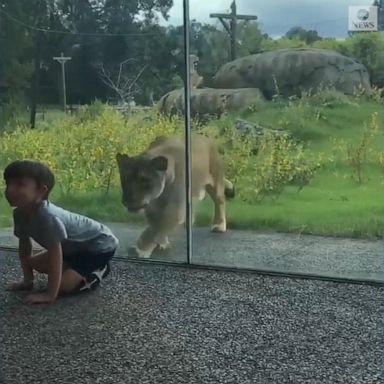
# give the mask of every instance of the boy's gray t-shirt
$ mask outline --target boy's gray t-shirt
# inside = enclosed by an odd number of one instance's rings
[[[46,249],[59,241],[62,245],[63,255],[71,255],[86,252],[93,253],[110,252],[116,249],[118,241],[109,228],[98,222],[87,217],[63,209],[46,200],[43,201],[36,214],[31,217],[16,207],[13,212],[14,220],[14,233],[18,238],[29,237]]]

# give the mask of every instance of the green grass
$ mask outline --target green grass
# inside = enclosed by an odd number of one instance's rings
[[[302,107],[296,106],[288,108],[283,105],[270,105],[254,114],[246,115],[246,119],[267,126],[286,129],[290,130],[296,138],[303,140],[314,150],[328,152],[330,151],[330,138],[339,139],[345,139],[352,143],[358,142],[364,125],[370,122],[373,113],[378,112],[380,116],[381,123],[381,127],[384,128],[383,119],[383,106],[373,102],[363,101],[358,104],[346,105],[341,105],[333,108],[322,107],[310,105],[306,105]],[[380,139],[374,147],[382,149],[384,144],[384,129],[381,129],[380,135]],[[321,112],[320,118],[316,113],[320,110]]]
[[[256,204],[247,204],[235,198],[227,203],[227,212],[229,227],[234,229],[265,230],[323,235],[371,238],[382,236],[384,231],[383,169],[379,169],[378,164],[370,163],[364,167],[364,183],[359,185],[351,179],[351,168],[344,162],[338,162],[321,170],[307,187],[299,193],[295,187],[287,187],[277,199],[268,199]],[[364,125],[370,122],[372,114],[377,111],[380,115],[380,132],[370,147],[374,150],[384,150],[384,128],[382,110],[383,106],[374,102],[364,101],[357,104],[343,104],[332,107],[321,107],[314,105],[290,106],[275,104],[267,104],[254,113],[241,116],[247,119],[261,124],[278,128],[282,126],[292,131],[294,136],[302,140],[315,152],[323,152],[330,155],[335,151],[331,138],[342,139],[351,144],[359,143]],[[127,214],[121,203],[120,190],[112,190],[108,196],[99,192],[91,192],[68,196],[59,195],[58,191],[51,197],[54,202],[64,207],[103,221],[118,222],[144,222],[143,218]],[[207,198],[198,208],[196,224],[203,226],[210,225],[212,214],[211,202]],[[0,226],[11,226],[11,212],[3,197],[0,197]],[[231,125],[236,117],[227,117],[217,124]]]
[[[246,204],[235,199],[227,203],[228,228],[250,230],[266,230],[309,234],[367,238],[375,238],[383,235],[384,221],[384,198],[380,184],[380,171],[370,172],[364,185],[358,186],[349,179],[343,179],[324,171],[308,186],[298,193],[297,188],[289,187],[275,200],[270,199],[254,205]],[[119,190],[113,190],[107,195],[97,192],[79,194],[75,196],[52,196],[53,201],[61,206],[106,222],[119,222],[142,223],[146,222],[143,217],[127,213],[121,203]],[[208,198],[198,206],[196,225],[201,226],[210,226],[213,210],[212,202]],[[11,226],[11,210],[6,205],[4,198],[0,198],[0,226]]]

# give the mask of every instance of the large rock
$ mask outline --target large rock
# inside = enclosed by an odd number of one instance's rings
[[[191,94],[191,116],[202,116],[206,115],[219,116],[226,112],[239,112],[243,111],[252,105],[264,98],[260,90],[252,88],[234,89],[223,89],[204,88],[200,89],[192,89]],[[159,112],[165,115],[170,116],[177,114],[182,114],[184,110],[184,89],[178,89],[168,93],[161,98],[158,104]]]
[[[270,127],[263,126],[259,124],[249,122],[245,120],[241,119],[236,119],[235,124],[232,130],[233,134],[241,138],[258,139],[268,135],[277,138],[286,138],[291,137],[291,132],[280,129],[274,129]]]
[[[306,48],[298,49],[284,49],[247,56],[223,65],[214,78],[214,88],[242,88],[246,87],[259,88],[267,99],[271,99],[276,94],[286,97],[295,95],[300,96],[303,91],[315,91],[322,87],[327,87],[331,86],[346,94],[353,94],[356,88],[361,87],[368,91],[371,89],[369,75],[365,66],[350,58],[330,50]]]

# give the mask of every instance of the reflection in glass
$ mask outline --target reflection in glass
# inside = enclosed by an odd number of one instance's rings
[[[140,238],[149,221],[154,217],[158,228],[162,230],[163,222],[152,212],[151,199],[164,200],[165,176],[163,154],[159,145],[154,149],[157,138],[179,136],[183,142],[184,124],[181,117],[170,119],[158,113],[158,103],[167,92],[182,86],[184,70],[182,27],[167,26],[165,19],[172,5],[169,0],[145,1],[118,1],[83,2],[73,1],[40,2],[38,7],[27,1],[21,6],[12,1],[2,1],[1,16],[1,42],[7,54],[1,56],[1,66],[4,70],[5,80],[1,79],[2,120],[1,133],[1,165],[20,158],[33,158],[48,164],[55,173],[57,184],[52,195],[52,201],[60,206],[107,223],[120,240],[119,256],[127,256],[130,249],[144,241],[142,256],[160,257],[166,260],[185,261],[185,235],[182,230],[173,235],[175,247],[171,256],[165,252],[167,238],[158,232],[146,242],[147,232]],[[4,199],[0,197],[1,227],[10,227],[12,214]],[[144,161],[150,147],[159,152],[153,160]],[[68,58],[63,71],[55,58],[60,59],[61,55]],[[146,218],[138,212],[150,207]],[[133,191],[121,187],[128,181]],[[181,4],[173,6],[173,10],[183,8]],[[14,239],[9,235],[6,242],[13,243]],[[155,255],[152,248],[160,248],[160,252]]]
[[[383,127],[382,110],[383,62],[384,42],[382,32],[364,31],[364,23],[359,25],[361,32],[352,31],[347,17],[359,17],[359,9],[363,7],[374,21],[375,10],[369,0],[358,9],[348,7],[353,3],[332,4],[333,17],[326,16],[330,5],[320,0],[307,5],[290,3],[248,2],[237,0],[223,6],[207,3],[203,10],[191,6],[190,40],[192,68],[192,82],[191,109],[194,131],[213,139],[219,147],[225,166],[225,178],[234,185],[236,196],[226,201],[228,230],[223,236],[211,235],[205,228],[210,225],[213,207],[208,198],[193,208],[196,212],[193,262],[199,264],[362,279],[383,280],[383,259],[378,238],[383,229],[382,169]],[[193,163],[202,160],[202,154],[198,152],[193,154]],[[382,22],[375,24],[378,30]]]
[[[195,226],[193,263],[360,278],[381,279],[383,274],[378,238],[383,231],[382,210],[383,126],[383,2],[362,0],[356,9],[351,1],[328,4],[326,0],[302,4],[239,1],[225,4],[191,1],[188,50],[183,39],[183,4],[166,0],[80,2],[72,1],[40,2],[38,8],[27,2],[2,1],[0,43],[6,55],[0,56],[1,166],[20,158],[35,158],[48,164],[55,173],[58,182],[51,198],[56,204],[107,223],[120,239],[120,255],[136,254],[162,260],[185,261],[188,240],[182,227],[185,216],[180,207],[185,205],[185,143],[186,111],[184,86],[186,69],[191,83],[190,111],[194,135],[202,135],[215,143],[206,151],[206,144],[192,146],[192,189]],[[11,212],[4,198],[0,197],[0,224],[3,229],[11,226]],[[166,216],[152,209],[153,197],[167,203]],[[222,232],[225,205],[226,234],[210,234],[212,221]],[[64,77],[59,64],[53,57],[68,57]],[[172,199],[163,195],[172,189],[184,192]],[[178,228],[165,228],[169,212]],[[180,169],[181,177],[176,184],[168,183],[172,178]],[[5,243],[11,245],[14,239],[7,233]],[[213,199],[203,199],[203,188]],[[223,203],[223,185],[227,187],[227,196]],[[224,175],[216,165],[223,161]],[[147,218],[137,212],[147,209]]]

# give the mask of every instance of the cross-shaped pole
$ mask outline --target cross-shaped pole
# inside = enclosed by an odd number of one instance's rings
[[[382,32],[384,35],[384,0],[376,0],[374,4],[378,6],[378,30]]]
[[[53,59],[57,61],[61,64],[62,74],[62,81],[63,101],[63,107],[65,113],[66,111],[66,89],[65,70],[65,63],[70,60],[71,60],[71,57],[65,57],[63,53],[64,52],[61,52],[61,56],[57,57],[53,57]]]
[[[210,14],[210,18],[218,18],[223,25],[225,29],[228,33],[230,37],[231,41],[231,60],[236,60],[236,45],[237,23],[238,20],[257,20],[258,17],[254,15],[238,15],[237,13],[235,0],[231,3],[231,14],[214,13]],[[229,19],[229,24],[224,20]]]

